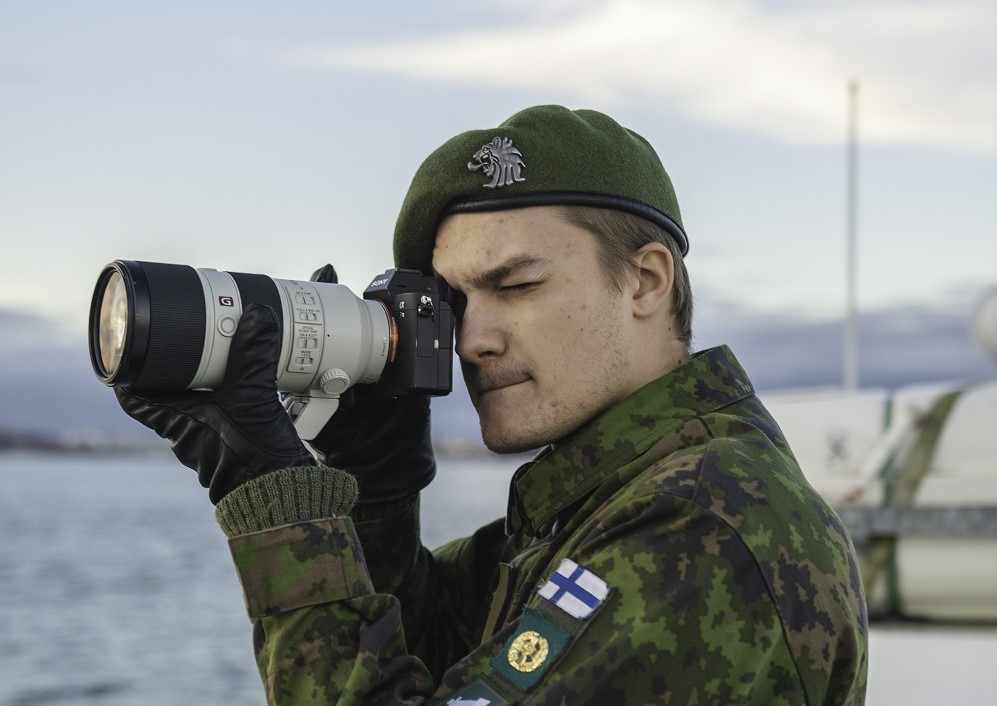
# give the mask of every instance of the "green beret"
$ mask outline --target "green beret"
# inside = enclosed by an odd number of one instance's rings
[[[684,256],[689,250],[673,185],[654,150],[646,140],[604,114],[590,110],[570,111],[558,105],[531,107],[514,115],[497,128],[465,132],[449,140],[422,162],[405,197],[396,225],[394,237],[395,266],[432,272],[432,255],[438,223],[452,213],[484,211],[544,205],[572,205],[595,206],[625,211],[650,219],[672,235]]]

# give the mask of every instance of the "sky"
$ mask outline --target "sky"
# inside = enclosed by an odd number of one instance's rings
[[[992,377],[997,369],[973,344],[967,321],[973,305],[997,280],[997,4],[978,0],[689,0],[498,0],[487,3],[433,0],[416,3],[270,2],[163,2],[6,0],[0,4],[0,388],[4,389],[0,423],[31,417],[30,409],[92,409],[96,394],[110,399],[90,375],[85,340],[90,295],[100,268],[118,257],[300,278],[329,261],[356,292],[391,264],[391,237],[398,208],[419,162],[448,137],[468,129],[492,127],[525,106],[546,103],[603,110],[653,143],[675,183],[691,245],[687,262],[696,296],[696,347],[730,342],[760,386],[829,385],[839,381],[845,296],[846,146],[849,82],[858,83],[858,286],[861,383],[893,386],[934,377]]]

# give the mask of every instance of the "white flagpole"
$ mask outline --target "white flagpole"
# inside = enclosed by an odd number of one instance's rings
[[[846,194],[846,320],[844,346],[844,386],[846,391],[853,392],[858,389],[858,343],[857,320],[857,233],[858,125],[858,102],[859,84],[855,79],[848,84],[848,124]]]

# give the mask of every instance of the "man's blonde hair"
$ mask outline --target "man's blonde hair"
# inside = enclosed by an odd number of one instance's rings
[[[622,289],[623,283],[631,265],[634,253],[648,243],[654,242],[663,244],[671,254],[674,262],[674,279],[672,293],[672,312],[675,319],[678,338],[688,350],[691,346],[692,330],[693,300],[688,274],[682,255],[676,242],[665,230],[649,220],[623,211],[586,206],[562,206],[560,210],[563,217],[569,222],[590,232],[595,236],[599,246],[597,255],[610,283],[618,289]]]

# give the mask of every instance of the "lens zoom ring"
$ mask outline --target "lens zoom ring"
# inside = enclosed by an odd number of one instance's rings
[[[283,339],[283,320],[281,299],[276,284],[273,279],[266,275],[231,272],[230,273],[238,288],[243,309],[250,303],[262,304],[268,306],[275,312],[280,330],[281,340]]]
[[[195,269],[190,266],[143,262],[141,265],[148,279],[150,304],[150,323],[148,353],[142,370],[132,387],[136,389],[165,390],[185,389],[193,381],[199,366],[204,344],[206,313],[203,287]]]

